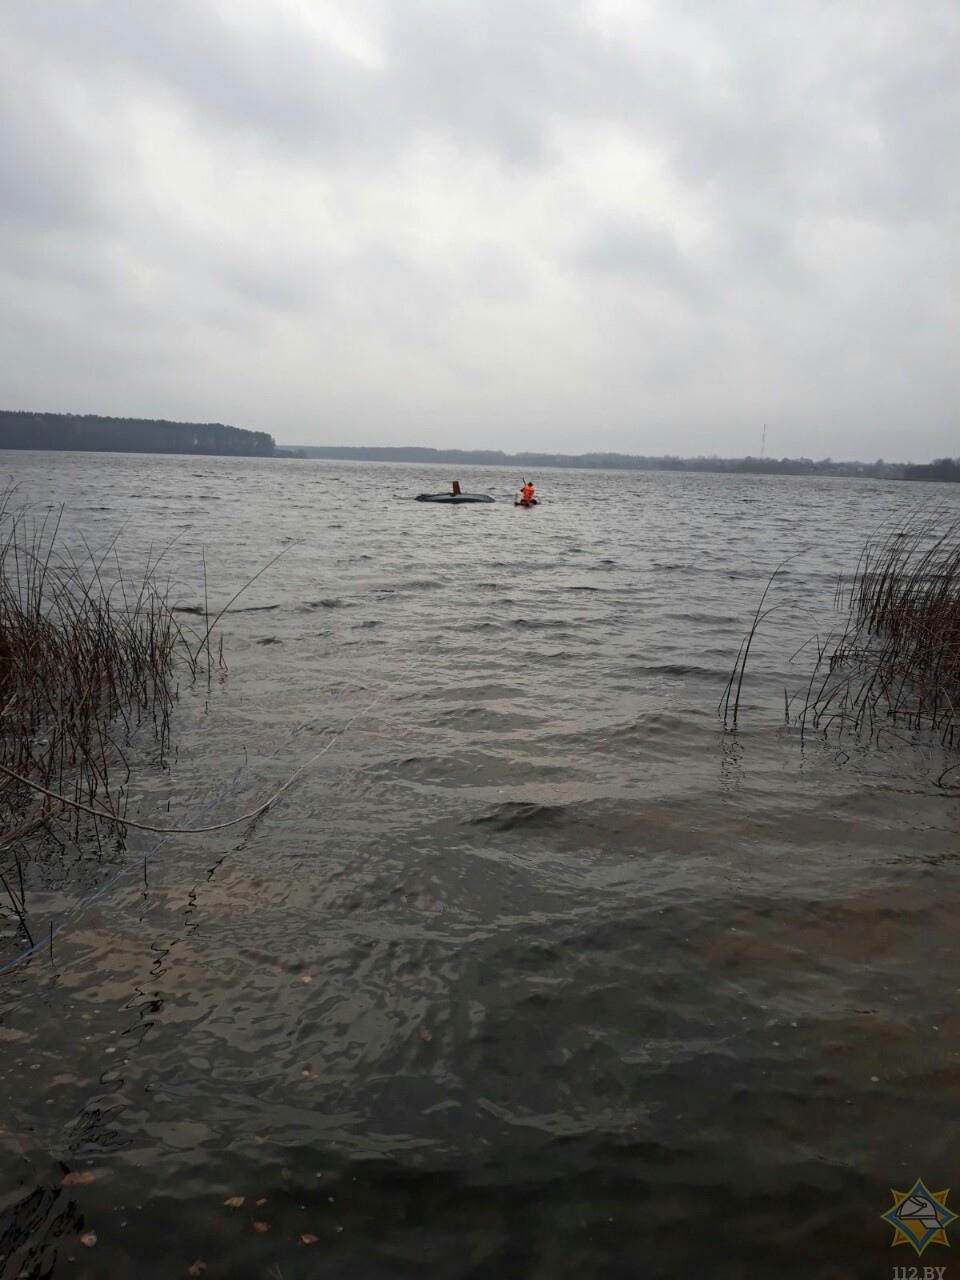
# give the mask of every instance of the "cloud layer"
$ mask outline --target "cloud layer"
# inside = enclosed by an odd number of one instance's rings
[[[957,268],[960,11],[952,0],[828,0],[769,5],[750,0],[458,0],[352,0],[166,0],[162,6],[90,0],[37,0],[0,9],[0,291],[3,303],[0,385],[4,407],[218,420],[264,430],[289,443],[410,443],[485,447],[735,454],[757,450],[764,421],[773,453],[920,459],[958,451]]]

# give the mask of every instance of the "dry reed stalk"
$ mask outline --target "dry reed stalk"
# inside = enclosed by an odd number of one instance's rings
[[[750,650],[760,625],[774,610],[775,606],[764,609],[765,602],[774,582],[791,560],[795,559],[798,553],[794,553],[779,564],[769,578],[762,594],[754,616],[750,630],[742,642],[730,677],[727,683],[718,711],[722,708],[723,726],[735,729],[737,725],[741,693]],[[735,686],[734,706],[730,709],[730,698]]]

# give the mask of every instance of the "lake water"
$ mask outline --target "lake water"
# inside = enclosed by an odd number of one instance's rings
[[[64,544],[103,547],[114,535],[129,566],[162,545],[185,623],[203,606],[203,551],[214,610],[281,549],[286,553],[237,600],[222,620],[227,669],[179,690],[171,767],[137,773],[130,813],[149,823],[217,824],[250,811],[303,769],[257,822],[165,841],[132,831],[126,854],[61,858],[29,871],[28,908],[38,934],[63,924],[53,943],[0,978],[0,1276],[111,1277],[217,1277],[482,1280],[666,1277],[865,1278],[917,1260],[879,1216],[920,1177],[934,1191],[960,1182],[957,913],[960,800],[937,786],[938,751],[887,737],[880,745],[801,737],[784,719],[783,690],[805,687],[811,659],[796,648],[831,624],[835,582],[880,520],[926,499],[960,507],[960,488],[805,478],[549,471],[534,476],[543,505],[515,510],[512,471],[292,461],[3,453],[0,461],[26,502],[65,504]],[[724,732],[715,709],[769,573],[793,553],[747,671],[738,732]],[[465,489],[495,494],[490,506],[432,506],[409,501],[457,476]],[[5,913],[0,924],[0,968],[23,950]],[[943,1246],[931,1245],[922,1263],[949,1263]]]

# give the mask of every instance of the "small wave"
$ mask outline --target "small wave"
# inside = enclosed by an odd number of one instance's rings
[[[498,831],[525,830],[553,828],[568,821],[569,811],[567,806],[559,805],[543,805],[530,802],[507,802],[497,806],[491,811],[470,820],[470,825],[490,827]]]
[[[703,623],[712,625],[737,623],[738,619],[727,615],[698,612],[668,612],[662,616],[677,621]]]
[[[640,665],[631,669],[631,674],[667,675],[671,676],[700,675],[714,676],[723,673],[720,669],[690,664],[668,663],[664,664]]]

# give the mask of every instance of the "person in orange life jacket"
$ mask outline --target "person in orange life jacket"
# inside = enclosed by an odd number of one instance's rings
[[[535,488],[531,481],[525,481],[521,491],[521,501],[525,503],[530,503],[534,500]]]

